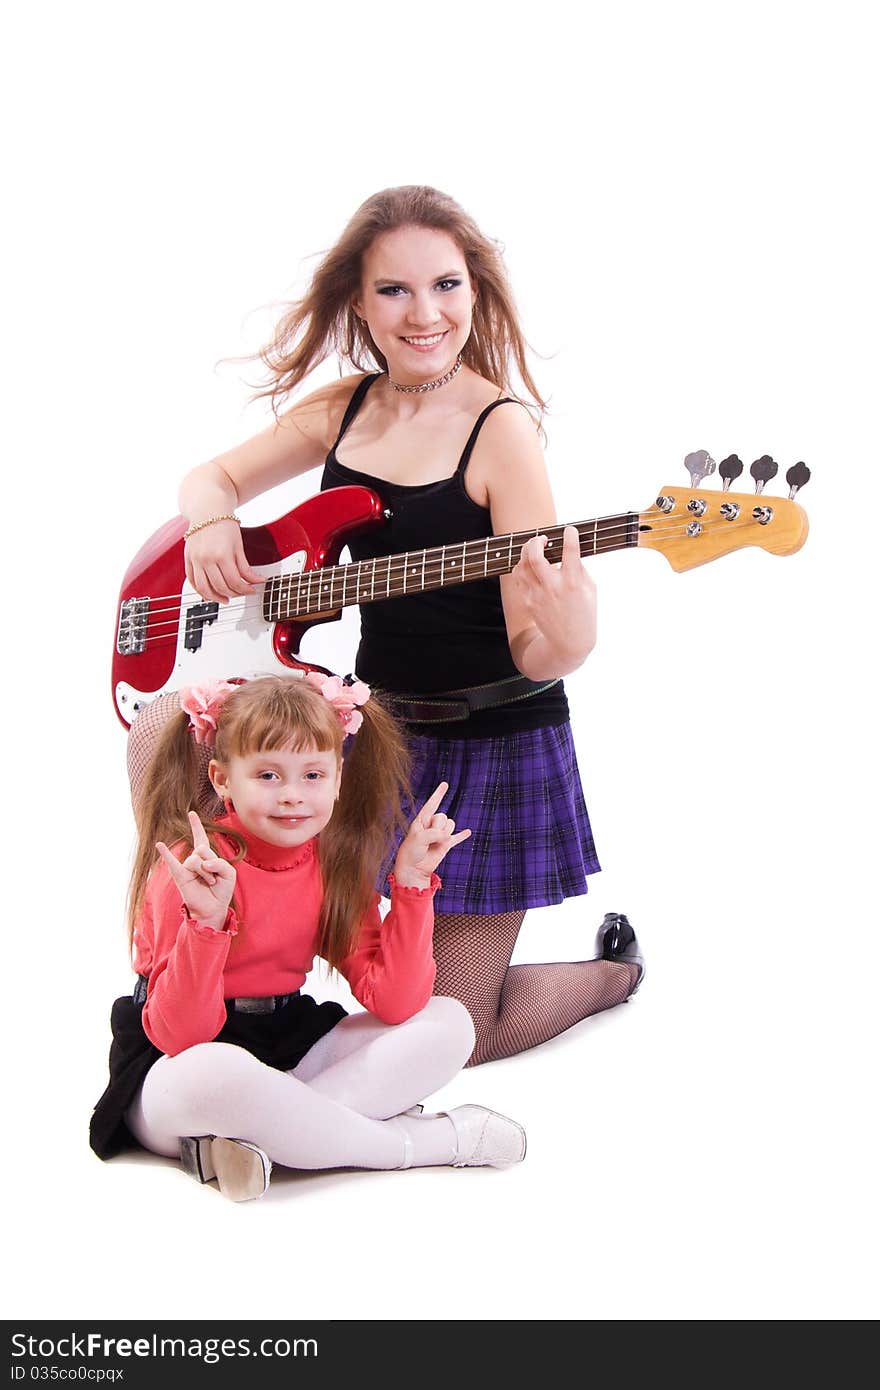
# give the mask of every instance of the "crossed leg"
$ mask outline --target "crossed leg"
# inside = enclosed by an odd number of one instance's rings
[[[437,1089],[459,1071],[474,1044],[470,1017],[457,1001],[434,997],[420,1013],[401,1025],[386,1025],[365,1014],[343,1021],[313,1048],[290,1074],[263,1064],[242,1048],[217,1042],[199,1044],[173,1057],[162,1057],[153,1065],[125,1121],[143,1147],[166,1156],[177,1156],[180,1138],[207,1134],[250,1140],[282,1166],[304,1169],[343,1167],[387,1169],[400,1167],[411,1158],[412,1167],[451,1163],[456,1151],[455,1130],[446,1116],[396,1118],[399,1110]],[[347,1023],[334,1048],[327,1041]]]

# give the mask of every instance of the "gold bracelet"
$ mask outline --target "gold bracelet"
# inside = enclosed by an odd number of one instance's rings
[[[231,513],[223,516],[215,516],[194,524],[185,532],[183,537],[184,541],[188,540],[192,535],[203,528],[222,521],[235,521],[240,527],[242,523],[239,518]]]

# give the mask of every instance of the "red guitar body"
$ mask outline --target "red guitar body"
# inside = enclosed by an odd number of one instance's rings
[[[323,669],[298,660],[298,650],[307,627],[340,618],[340,609],[299,621],[267,622],[263,615],[263,585],[255,594],[232,599],[227,605],[205,604],[187,583],[184,565],[185,518],[179,516],[156,531],[138,553],[124,576],[118,606],[112,670],[113,703],[122,722],[128,726],[141,706],[162,692],[210,679],[297,670]],[[316,495],[275,521],[259,527],[241,529],[247,562],[263,571],[266,579],[333,566],[350,536],[385,523],[384,504],[370,489],[352,485]]]

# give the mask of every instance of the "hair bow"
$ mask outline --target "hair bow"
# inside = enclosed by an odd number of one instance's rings
[[[179,692],[180,707],[189,716],[190,724],[197,743],[211,749],[216,741],[217,724],[223,704],[229,693],[237,688],[235,684],[219,680],[202,685],[183,687]]]
[[[326,676],[318,672],[307,672],[306,681],[320,692],[334,707],[347,734],[355,734],[360,728],[364,718],[357,707],[366,704],[370,697],[370,689],[363,681],[357,681],[347,686],[339,676]]]

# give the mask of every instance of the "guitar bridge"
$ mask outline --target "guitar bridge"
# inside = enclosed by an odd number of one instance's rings
[[[117,641],[117,652],[121,655],[134,655],[141,654],[145,651],[149,605],[149,597],[124,600],[121,605]]]

